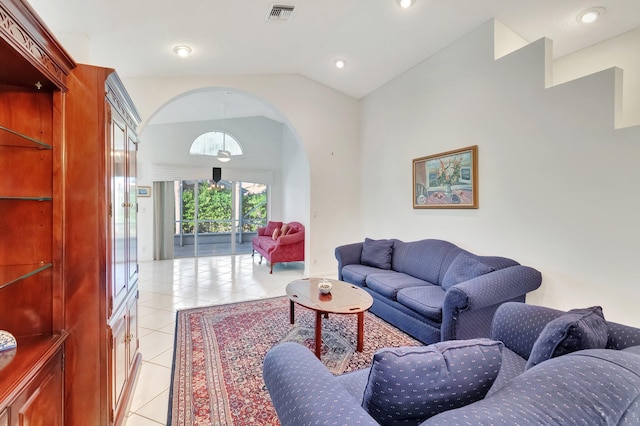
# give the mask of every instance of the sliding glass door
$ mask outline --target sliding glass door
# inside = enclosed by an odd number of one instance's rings
[[[210,180],[180,181],[174,183],[176,192],[176,233],[174,237],[174,257],[192,257],[251,253],[251,238],[256,235],[257,227],[266,225],[268,187],[263,184],[227,181],[214,182]]]

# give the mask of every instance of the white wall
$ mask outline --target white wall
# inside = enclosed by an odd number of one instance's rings
[[[640,131],[638,126],[614,130],[614,106],[619,100],[621,70],[611,69],[571,82],[544,89],[549,80],[551,40],[541,40],[494,61],[494,24],[490,22],[417,65],[359,102],[298,76],[215,77],[195,79],[124,80],[145,121],[170,98],[202,87],[228,87],[245,91],[262,99],[287,118],[287,127],[283,132],[283,150],[301,143],[300,150],[283,151],[283,161],[295,164],[282,174],[283,185],[301,180],[301,186],[282,200],[284,217],[307,216],[307,274],[314,275],[335,273],[334,247],[339,244],[362,240],[366,235],[374,238],[397,237],[408,241],[423,238],[445,238],[477,253],[509,256],[543,272],[543,286],[529,297],[529,302],[566,309],[597,304],[603,306],[607,319],[640,326],[634,307],[640,295],[634,265],[640,255],[637,220],[640,197],[632,182],[640,155]],[[480,208],[476,210],[414,210],[411,206],[411,159],[474,144],[479,146]],[[587,52],[555,61],[555,83],[567,77],[560,68]],[[306,162],[310,172],[306,176],[301,164]],[[302,187],[308,184],[307,201]],[[577,65],[572,72],[583,76]],[[637,69],[624,75],[640,73]]]
[[[621,102],[622,107],[617,122],[617,127],[626,127],[634,125],[640,125],[640,28],[633,30],[575,53],[556,60],[553,66],[554,73],[553,78],[555,84],[563,83],[576,78],[611,67],[619,67],[624,70],[623,83],[620,88],[623,92]]]
[[[636,264],[640,256],[640,229],[637,225],[640,195],[634,184],[640,152],[640,127],[614,130],[615,93],[620,71],[612,69],[545,90],[551,41],[540,40],[495,61],[493,48],[494,24],[489,22],[362,99],[361,191],[363,231],[359,239],[395,237],[409,241],[425,238],[443,238],[479,254],[507,256],[538,269],[543,273],[543,286],[529,297],[528,302],[566,309],[601,304],[607,319],[640,326],[635,304],[640,298]],[[412,159],[472,145],[479,146],[479,210],[433,210],[412,208]]]
[[[283,206],[282,210],[287,214],[281,218],[284,222],[297,221],[303,223],[309,223],[309,175],[308,165],[304,151],[288,128],[284,128],[282,143],[282,185],[285,189],[283,193]]]
[[[357,100],[297,75],[273,75],[269,76],[219,76],[195,78],[124,79],[125,84],[144,121],[140,129],[141,151],[148,145],[150,150],[156,149],[152,141],[147,141],[147,123],[153,113],[175,97],[193,90],[205,88],[225,88],[242,91],[256,97],[280,113],[285,119],[287,130],[283,132],[282,143],[289,147],[294,141],[299,147],[298,153],[292,150],[282,154],[283,159],[289,159],[293,163],[283,166],[283,179],[296,182],[303,187],[308,185],[307,199],[297,204],[288,199],[279,201],[283,207],[282,216],[303,222],[307,229],[305,272],[310,275],[327,275],[336,273],[336,264],[333,251],[338,242],[350,242],[359,236],[360,222],[358,216],[359,161],[358,154],[359,132],[359,104]],[[298,188],[295,192],[299,196],[305,191]]]
[[[138,176],[142,179],[151,178],[157,180],[159,170],[155,169],[151,165],[165,164],[170,165],[190,165],[194,170],[205,169],[207,178],[210,178],[212,164],[230,169],[280,169],[282,156],[282,124],[278,122],[262,117],[229,119],[225,120],[216,120],[180,123],[149,125],[143,130],[144,140],[139,149],[139,171]],[[209,131],[225,131],[236,139],[243,149],[245,154],[240,158],[225,164],[221,163],[209,156],[194,156],[189,154],[190,146],[197,137]]]
[[[285,127],[283,132],[282,147],[282,161],[283,165],[282,176],[282,184],[284,189],[283,196],[283,210],[286,214],[281,218],[285,222],[297,221],[305,225],[310,223],[310,214],[309,207],[311,198],[310,193],[309,170],[308,164],[305,153],[295,137],[288,128]],[[316,250],[322,250],[321,245],[327,243],[327,239],[317,241]],[[305,253],[309,253],[310,238],[305,239]],[[309,261],[305,266],[305,273],[309,273]]]

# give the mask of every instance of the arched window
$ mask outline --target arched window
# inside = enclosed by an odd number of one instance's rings
[[[220,150],[221,151],[229,151],[232,156],[241,156],[243,153],[242,149],[236,139],[227,133],[217,131],[213,131],[202,134],[195,139],[190,148],[189,155],[205,155],[217,157]]]

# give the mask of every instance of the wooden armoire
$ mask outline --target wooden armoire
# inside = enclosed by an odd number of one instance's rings
[[[0,352],[0,426],[19,425],[122,425],[140,363],[137,329],[137,244],[136,155],[138,142],[135,130],[141,119],[114,69],[77,64],[48,32],[45,26],[24,0],[0,0],[0,330],[10,331],[18,340],[17,350]]]

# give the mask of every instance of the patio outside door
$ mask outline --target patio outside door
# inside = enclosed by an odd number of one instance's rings
[[[227,181],[220,181],[217,185],[211,180],[204,181],[186,181],[176,182],[176,231],[174,249],[174,257],[191,257],[242,254],[251,252],[251,239],[258,227],[266,225],[266,207],[267,185]]]

